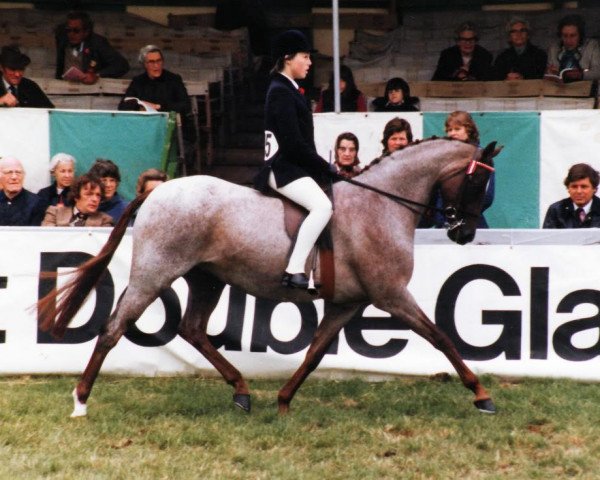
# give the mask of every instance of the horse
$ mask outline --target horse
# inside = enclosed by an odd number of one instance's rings
[[[129,283],[99,335],[90,359],[73,391],[74,417],[87,415],[87,401],[105,358],[126,331],[158,296],[178,278],[184,277],[189,289],[186,309],[178,328],[178,334],[204,355],[232,388],[234,405],[249,413],[251,406],[249,387],[241,374],[211,343],[207,334],[207,324],[226,284],[238,287],[255,296],[281,301],[306,302],[319,298],[306,290],[286,288],[281,285],[281,277],[292,242],[284,230],[284,206],[281,198],[267,196],[255,190],[209,176],[198,175],[167,181],[149,194],[134,198],[98,255],[79,266],[61,288],[55,289],[38,302],[38,324],[60,339],[71,320],[105,271],[127,228],[130,218],[137,211],[133,235],[133,250]],[[448,235],[455,243],[464,244],[473,240],[485,190],[497,150],[494,142],[482,149],[468,143],[444,138],[432,138],[408,146],[366,167],[352,182],[333,183],[334,211],[330,227],[334,246],[335,286],[332,297],[325,300],[325,314],[316,331],[302,363],[278,394],[278,412],[283,415],[289,411],[292,399],[303,382],[319,364],[331,342],[360,307],[370,303],[402,322],[445,354],[465,386],[473,392],[475,405],[481,412],[496,413],[494,402],[475,374],[468,368],[448,336],[425,315],[407,289],[413,270],[414,230],[434,188],[440,188],[449,224]]]

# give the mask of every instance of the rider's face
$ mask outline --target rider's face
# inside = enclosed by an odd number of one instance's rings
[[[312,62],[310,58],[310,53],[304,52],[298,52],[290,59],[286,59],[284,72],[294,79],[302,79],[306,78]]]

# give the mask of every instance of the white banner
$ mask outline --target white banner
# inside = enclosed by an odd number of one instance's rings
[[[600,380],[600,290],[599,249],[600,233],[592,231],[497,231],[479,232],[475,243],[464,247],[450,243],[442,230],[417,232],[415,272],[409,288],[426,314],[448,333],[471,368],[478,373],[536,376],[558,376]],[[39,279],[40,269],[63,271],[97,253],[108,237],[109,229],[1,229],[0,241],[0,374],[82,372],[91,354],[99,329],[126,286],[131,254],[131,237],[127,234],[109,267],[109,278],[92,294],[69,328],[63,344],[38,331],[36,309],[31,309],[46,286]],[[287,375],[300,365],[315,327],[324,314],[322,301],[299,305],[255,299],[235,289],[226,289],[209,323],[209,333],[222,353],[247,376]],[[401,324],[370,305],[343,329],[339,338],[326,355],[319,368],[399,374],[429,374],[454,370],[442,354]],[[215,373],[211,365],[194,349],[174,333],[186,301],[187,286],[180,280],[147,310],[135,326],[140,330],[128,333],[107,357],[102,372],[148,375],[194,373],[200,370]]]
[[[326,113],[313,115],[315,143],[319,154],[328,161],[331,153],[331,161],[335,161],[335,142],[339,134],[346,132],[350,132],[356,135],[359,140],[359,148],[358,157],[362,167],[366,166],[374,159],[381,156],[383,147],[382,141],[384,128],[387,122],[393,118],[398,117],[404,118],[410,123],[413,136],[413,140],[422,139],[423,131],[422,112],[395,112],[371,113]]]
[[[49,162],[50,158],[49,151],[49,111],[45,109],[19,108],[0,108],[0,157],[12,156],[20,160],[26,173],[24,184],[25,188],[35,193],[40,189],[50,184]],[[85,135],[85,131],[80,134]]]
[[[540,225],[542,225],[547,209],[551,204],[568,196],[566,188],[563,183],[569,168],[576,163],[588,163],[600,172],[600,110],[565,110],[563,111],[541,111],[540,138]]]

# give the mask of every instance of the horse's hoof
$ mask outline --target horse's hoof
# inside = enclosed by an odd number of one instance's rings
[[[480,412],[490,414],[495,414],[497,411],[495,406],[492,400],[490,399],[484,399],[482,400],[476,400],[474,403],[475,406]]]
[[[234,394],[233,397],[234,404],[238,407],[244,411],[249,413],[251,409],[251,402],[250,395],[248,394]]]
[[[83,417],[87,415],[87,406],[85,403],[81,403],[78,398],[77,393],[75,388],[72,393],[72,395],[74,402],[74,409],[70,416],[72,418]]]

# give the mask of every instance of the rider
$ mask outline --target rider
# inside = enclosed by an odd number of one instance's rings
[[[314,52],[304,34],[297,30],[289,30],[278,35],[273,46],[273,58],[276,62],[271,74],[271,80],[266,97],[265,112],[265,165],[255,180],[255,187],[264,192],[269,187],[308,210],[308,215],[300,227],[295,243],[282,279],[282,286],[308,289],[308,280],[305,270],[305,264],[311,249],[332,215],[332,204],[319,185],[330,176],[330,164],[317,154],[314,141],[313,122],[310,105],[296,81],[306,77],[311,64],[310,54]]]

